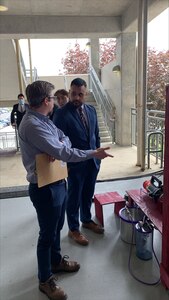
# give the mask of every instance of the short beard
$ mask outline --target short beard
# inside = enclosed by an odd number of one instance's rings
[[[74,105],[74,106],[78,108],[79,107],[83,104],[82,103],[76,100],[70,102]]]

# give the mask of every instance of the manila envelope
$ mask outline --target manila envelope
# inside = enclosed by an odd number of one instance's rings
[[[46,154],[40,154],[36,155],[36,168],[38,183],[38,187],[41,187],[49,184],[63,179],[67,177],[68,176],[67,169],[67,164],[64,162],[60,160],[55,160],[54,162],[50,162],[49,160],[49,156]]]

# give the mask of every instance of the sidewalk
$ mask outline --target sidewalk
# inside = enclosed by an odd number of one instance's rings
[[[161,171],[160,164],[156,165],[153,161],[153,157],[151,160],[151,169],[147,169],[143,172],[136,166],[137,158],[137,154],[136,147],[121,147],[116,145],[108,144],[104,144],[104,146],[110,146],[110,150],[107,151],[113,155],[114,155],[114,158],[106,158],[102,161],[100,171],[97,179],[98,181],[102,180],[106,181],[107,180],[111,180],[133,177],[145,176],[150,173],[157,172]],[[1,169],[0,178],[0,188],[11,187],[15,187],[28,185],[26,178],[26,172],[23,166],[20,152],[15,154],[6,156],[4,155],[0,156],[0,171]]]

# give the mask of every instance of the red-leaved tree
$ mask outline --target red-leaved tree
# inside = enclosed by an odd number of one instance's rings
[[[89,66],[89,58],[87,50],[82,50],[81,51],[80,46],[76,41],[74,48],[68,49],[66,53],[65,58],[61,59],[63,60],[61,61],[64,67],[64,73],[67,74],[86,74]]]
[[[73,48],[67,50],[65,57],[61,61],[63,65],[65,74],[85,74],[88,72],[89,64],[89,54],[87,50],[82,50],[80,49],[80,45],[76,42]],[[100,54],[99,52],[100,58],[100,68],[109,63],[115,59],[116,41],[115,39],[109,39],[105,42],[101,42],[100,45]]]
[[[104,67],[105,65],[109,63],[115,59],[116,49],[116,40],[114,39],[109,39],[108,41],[100,43],[100,68]]]
[[[158,51],[154,49],[148,48],[148,55],[147,80],[148,78],[147,85],[147,98],[149,103],[151,103],[151,108],[159,110],[165,110],[165,104],[166,84],[169,83],[169,51]],[[89,63],[89,59],[88,50],[80,50],[80,45],[76,42],[75,47],[67,50],[65,58],[62,59],[62,63],[64,67],[65,74],[86,74],[88,71]],[[109,39],[105,42],[100,42],[100,68],[109,63],[115,59],[116,47],[116,43],[115,39]]]
[[[167,51],[158,51],[154,49],[149,48],[148,51],[148,55],[147,86],[147,96],[148,102],[152,103],[151,107],[154,109],[159,110],[165,110],[166,88],[166,84],[169,83],[169,50]]]

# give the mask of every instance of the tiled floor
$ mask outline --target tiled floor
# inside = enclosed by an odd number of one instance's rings
[[[81,268],[77,274],[59,274],[58,284],[66,291],[69,300],[150,300],[169,300],[169,293],[161,284],[154,286],[150,286],[144,285],[136,281],[130,274],[128,269],[128,265],[130,245],[122,241],[120,237],[120,219],[113,214],[113,205],[104,206],[105,226],[105,232],[104,236],[95,234],[83,229],[90,241],[89,245],[86,248],[76,244],[66,236],[68,230],[66,220],[62,233],[62,254],[68,254],[70,258],[78,260],[81,264]],[[38,290],[36,255],[36,247],[38,232],[38,227],[34,209],[28,197],[22,198],[13,198],[0,200],[0,233],[1,237],[0,250],[0,261],[1,265],[0,274],[0,300],[44,300],[48,298]],[[159,277],[159,268],[154,258],[148,261],[143,261],[136,257],[135,252],[135,246],[133,246],[131,265],[133,271],[141,280],[151,282],[156,281]],[[127,189],[140,188],[145,178],[142,179],[97,183],[95,193],[100,193],[110,191],[118,191],[122,196]],[[161,236],[159,232],[155,230],[154,235],[154,248],[159,261],[161,254]]]

